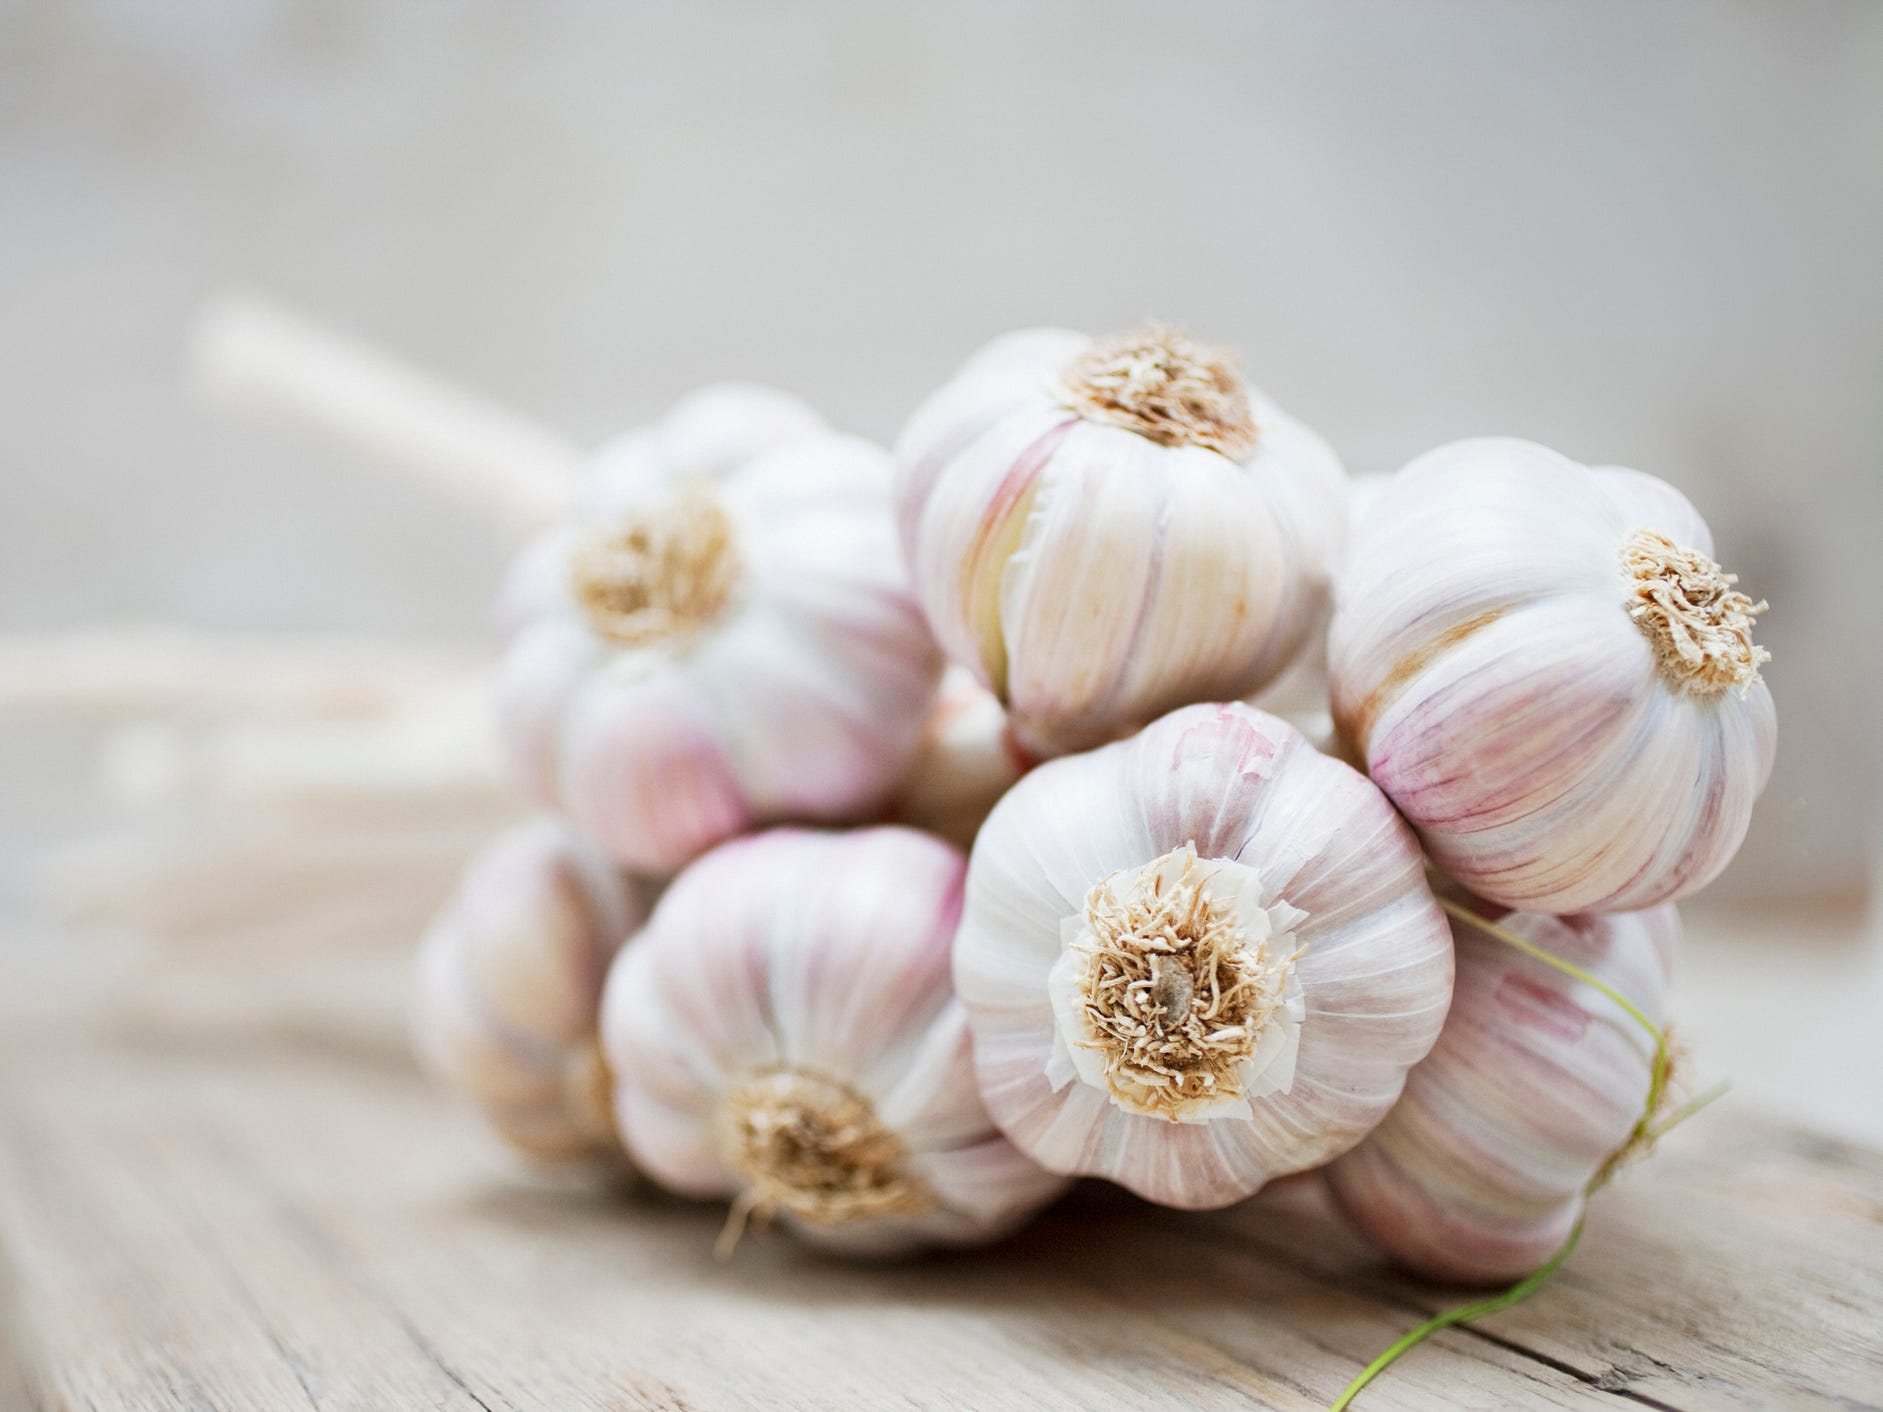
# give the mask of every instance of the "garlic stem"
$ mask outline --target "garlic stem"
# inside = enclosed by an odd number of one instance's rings
[[[1651,1141],[1657,1141],[1660,1137],[1724,1096],[1731,1088],[1730,1080],[1722,1080],[1701,1094],[1676,1108],[1649,1129],[1648,1136]]]
[[[1596,989],[1618,1006],[1648,1033],[1656,1047],[1645,1115],[1635,1130],[1644,1132],[1651,1116],[1658,1106],[1670,1061],[1664,1031],[1654,1024],[1638,1006],[1606,981],[1538,946],[1508,929],[1500,927],[1453,900],[1439,896],[1439,905],[1451,916],[1565,974]]]
[[[1366,1386],[1408,1351],[1443,1329],[1491,1315],[1520,1303],[1545,1283],[1570,1257],[1580,1240],[1585,1219],[1579,1216],[1561,1247],[1544,1265],[1503,1292],[1480,1301],[1440,1313],[1401,1336],[1358,1375],[1329,1408],[1329,1412],[1343,1412]]]
[[[224,292],[203,306],[189,335],[187,357],[192,383],[215,404],[290,418],[335,437],[434,486],[474,502],[523,528],[553,517],[571,496],[584,452],[559,433],[265,296]]]

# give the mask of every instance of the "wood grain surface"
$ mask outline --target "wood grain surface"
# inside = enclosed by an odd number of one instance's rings
[[[0,1059],[0,1406],[54,1409],[504,1409],[968,1408],[973,1410],[1324,1407],[1368,1359],[1423,1315],[1459,1297],[1396,1274],[1339,1225],[1313,1181],[1297,1180],[1231,1212],[1200,1216],[1155,1210],[1109,1188],[1085,1187],[1004,1246],[897,1265],[853,1267],[822,1261],[775,1235],[749,1235],[724,1265],[710,1254],[722,1213],[606,1180],[552,1179],[525,1171],[405,1067],[341,1048],[67,1037],[9,1041]],[[1601,1196],[1582,1250],[1531,1303],[1418,1348],[1360,1397],[1360,1409],[1634,1405],[1663,1408],[1870,1407],[1883,1403],[1883,1157],[1757,1118],[1725,1102],[1691,1124]]]

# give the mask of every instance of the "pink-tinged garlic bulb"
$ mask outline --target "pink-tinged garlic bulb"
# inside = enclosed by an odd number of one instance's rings
[[[1001,703],[964,668],[951,665],[945,672],[915,757],[890,810],[892,820],[938,835],[964,847],[969,847],[995,803],[1034,763],[1016,741]]]
[[[1642,1026],[1600,991],[1463,922],[1454,925],[1458,974],[1451,1012],[1433,1052],[1411,1072],[1401,1101],[1365,1141],[1327,1169],[1327,1179],[1344,1209],[1377,1245],[1409,1267],[1434,1278],[1467,1282],[1504,1282],[1539,1268],[1562,1246],[1582,1209],[1584,1188],[1625,1145],[1643,1112],[1651,1083],[1654,1043]],[[1557,918],[1487,909],[1483,915],[1522,938],[1604,981],[1659,1025],[1680,928],[1674,908],[1665,905],[1637,913]]]
[[[597,1033],[601,994],[609,964],[623,941],[644,922],[652,901],[652,887],[625,874],[558,824],[542,820],[512,829],[470,863],[458,890],[431,925],[422,944],[413,1013],[415,1042],[426,1067],[446,1085],[476,1103],[508,1143],[546,1161],[619,1153]]]
[[[1474,892],[1505,905],[1554,914],[1630,910],[1689,895],[1721,872],[1739,846],[1773,763],[1776,727],[1773,701],[1759,674],[1768,654],[1753,641],[1755,604],[1715,562],[1709,529],[1679,492],[1647,474],[1619,468],[1588,469],[1532,442],[1484,438],[1440,447],[1403,468],[1364,522],[1339,582],[1329,653],[1335,722],[1370,774],[1420,833],[1433,860]]]
[[[1221,1206],[1250,1195],[1271,1178],[1316,1166],[1347,1150],[1383,1117],[1438,1034],[1451,991],[1451,939],[1412,834],[1361,774],[1314,751],[1292,726],[1243,704],[1194,706],[1169,714],[1127,741],[1039,766],[996,806],[974,847],[954,975],[972,1024],[982,1095],[1004,1133],[1051,1171],[1107,1177],[1157,1202],[1194,1209]]]
[[[631,443],[602,454],[571,514],[525,550],[507,583],[498,614],[509,635],[500,680],[501,717],[512,758],[527,787],[625,866],[667,874],[715,843],[771,819],[834,821],[865,817],[883,804],[912,757],[940,672],[941,661],[906,584],[890,513],[888,456],[864,440],[805,428],[772,405],[761,425],[784,439],[745,457],[761,435],[690,413]]]
[[[781,829],[722,845],[682,872],[608,980],[602,1041],[617,1078],[616,1107],[634,1159],[654,1180],[684,1196],[733,1199],[736,1217],[776,1218],[810,1243],[849,1253],[882,1255],[924,1246],[980,1242],[1009,1231],[1062,1188],[997,1133],[976,1092],[965,1017],[949,982],[949,952],[960,910],[965,860],[948,844],[910,830],[885,827],[838,834]]]
[[[1097,745],[1184,703],[1244,697],[1278,674],[1301,647],[1325,598],[1345,529],[1343,472],[1328,444],[1243,381],[1228,356],[1165,328],[1099,338],[1052,328],[1007,335],[980,352],[914,414],[897,445],[902,542],[924,610],[943,648],[1008,705],[1021,743],[1042,756]]]

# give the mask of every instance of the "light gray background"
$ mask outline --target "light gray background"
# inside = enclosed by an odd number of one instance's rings
[[[0,594],[7,627],[52,626],[108,616],[478,633],[498,543],[470,514],[280,433],[216,422],[178,395],[179,335],[196,298],[231,281],[273,288],[591,438],[646,417],[695,382],[736,373],[787,384],[851,427],[887,438],[916,399],[989,334],[1045,320],[1103,330],[1155,313],[1245,349],[1251,373],[1363,468],[1388,468],[1441,440],[1485,431],[1531,435],[1584,460],[1633,463],[1675,480],[1710,514],[1728,564],[1775,606],[1762,624],[1784,726],[1778,773],[1729,889],[1846,895],[1862,886],[1873,824],[1877,486],[1883,403],[1883,8],[1873,4],[1093,3],[554,5],[11,1],[0,5]]]
[[[1156,314],[1243,349],[1250,373],[1363,469],[1389,468],[1442,440],[1489,431],[1533,436],[1586,461],[1632,463],[1674,480],[1711,518],[1725,561],[1774,606],[1761,625],[1782,723],[1779,766],[1743,854],[1713,896],[1831,903],[1861,895],[1875,859],[1883,343],[1883,4],[1354,1],[878,3],[513,4],[0,0],[0,629],[131,619],[478,636],[500,545],[476,514],[279,429],[223,421],[191,404],[179,381],[181,334],[197,300],[228,283],[272,289],[590,439],[648,417],[694,383],[732,375],[772,380],[810,397],[840,423],[884,438],[961,357],[994,332],[1043,321],[1104,330]],[[63,826],[65,795],[15,790],[3,827],[16,845]],[[0,765],[38,779],[61,755],[42,732],[0,746]]]

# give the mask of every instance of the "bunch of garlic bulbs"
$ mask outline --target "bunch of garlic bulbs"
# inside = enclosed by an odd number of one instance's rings
[[[998,1238],[1085,1174],[1182,1208],[1227,1204],[1285,1173],[1314,1171],[1386,1256],[1438,1279],[1537,1283],[1572,1251],[1590,1194],[1663,1131],[1673,907],[1731,859],[1771,765],[1775,725],[1754,601],[1716,561],[1708,527],[1670,486],[1508,439],[1457,443],[1349,487],[1331,450],[1242,379],[1234,358],[1159,326],[1100,338],[1042,329],[997,339],[914,413],[891,459],[781,392],[713,387],[595,456],[423,376],[265,318],[224,349],[272,350],[269,372],[234,379],[304,408],[353,409],[353,436],[433,476],[460,472],[479,500],[538,533],[501,596],[503,722],[516,775],[555,818],[505,837],[474,865],[424,944],[415,1023],[428,1064],[535,1157],[631,1160],[660,1185],[729,1205],[727,1242],[756,1221],[836,1252],[876,1255]]]
[[[1329,447],[1243,381],[1230,356],[1157,327],[1103,338],[1042,329],[997,339],[916,411],[890,459],[780,393],[715,389],[594,458],[561,519],[524,551],[501,598],[504,718],[518,775],[569,831],[452,908],[427,949],[428,1053],[471,1055],[443,1069],[515,1130],[537,1121],[569,1152],[611,1142],[661,1186],[730,1205],[732,1235],[754,1218],[836,1251],[877,1254],[998,1237],[1079,1176],[1103,1177],[1167,1206],[1221,1207],[1286,1174],[1320,1170],[1361,1229],[1394,1258],[1443,1278],[1502,1279],[1549,1260],[1595,1185],[1646,1133],[1641,1110],[1658,1091],[1671,906],[1725,866],[1770,765],[1773,717],[1750,600],[1714,562],[1707,528],[1677,492],[1637,472],[1586,470],[1527,442],[1461,442],[1350,489]],[[551,988],[501,995],[464,984],[466,937],[535,930]],[[635,906],[570,913],[530,873],[579,847]],[[566,1099],[575,1050],[606,1080],[606,1121]],[[559,1016],[543,1044],[514,1044],[526,993]],[[580,974],[548,964],[582,935]]]

